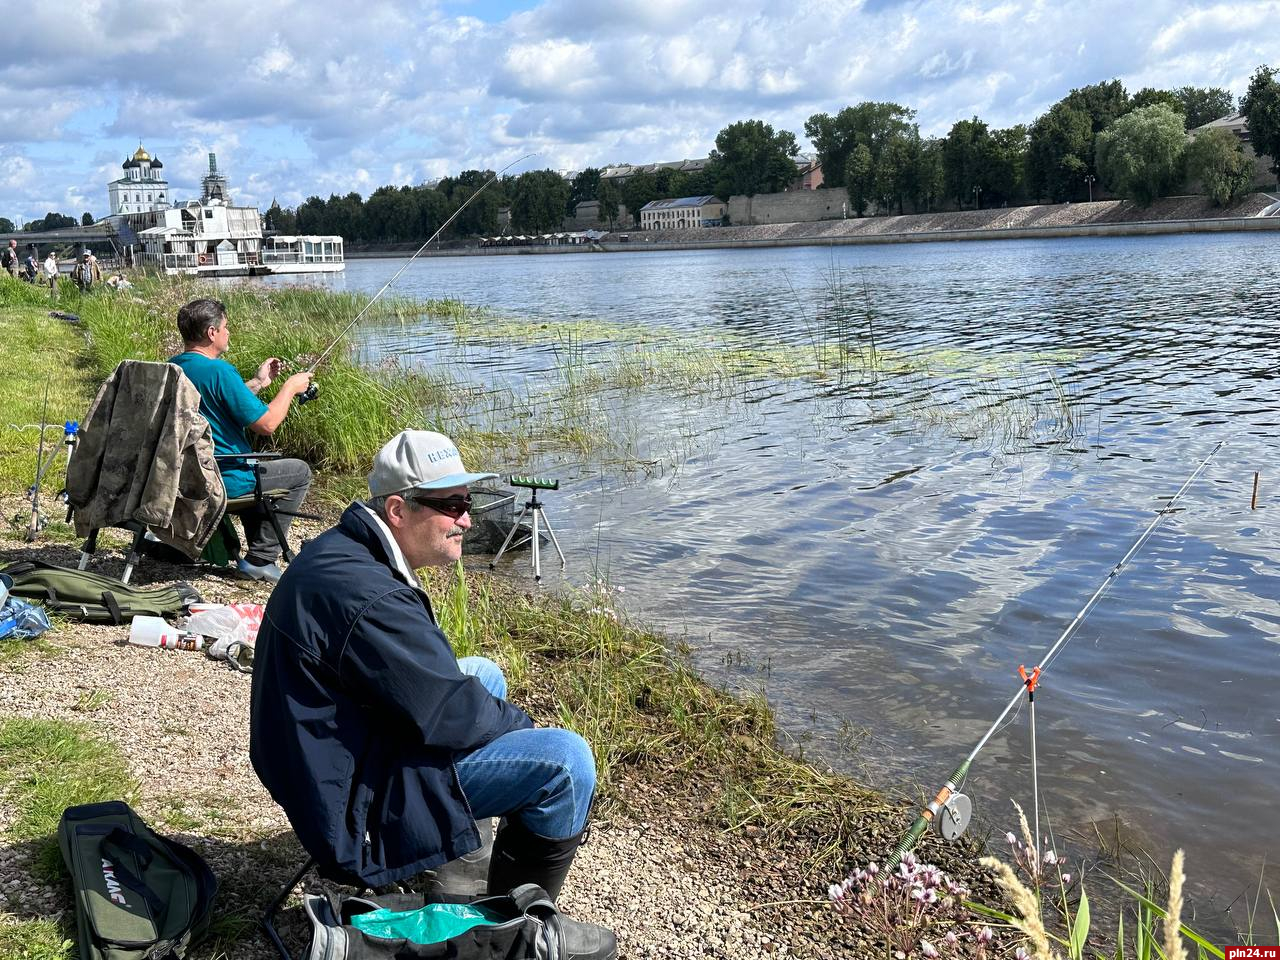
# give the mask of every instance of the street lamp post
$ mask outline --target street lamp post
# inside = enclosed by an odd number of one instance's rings
[[[1095,180],[1094,176],[1090,174],[1085,176],[1084,179],[1088,187],[1089,195],[1089,202],[1092,203],[1092,185]]]
[[[982,191],[982,187],[976,184],[973,189],[974,194],[975,198],[975,209],[978,209],[980,201],[980,195]]]

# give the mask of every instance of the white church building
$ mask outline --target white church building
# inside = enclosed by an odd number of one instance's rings
[[[134,155],[123,163],[124,176],[108,184],[110,211],[111,216],[162,210],[170,206],[169,186],[162,173],[163,165],[158,158],[152,158],[140,144]]]

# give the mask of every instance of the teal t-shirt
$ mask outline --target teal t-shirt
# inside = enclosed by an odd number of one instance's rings
[[[216,455],[251,453],[252,449],[245,433],[247,427],[262,417],[268,410],[267,405],[248,388],[234,366],[222,359],[214,359],[195,352],[183,352],[168,361],[179,366],[201,395],[200,413],[210,422]],[[247,495],[254,490],[254,478],[252,467],[241,463],[220,466],[228,498]]]

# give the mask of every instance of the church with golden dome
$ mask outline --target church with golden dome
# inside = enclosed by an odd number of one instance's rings
[[[168,183],[164,178],[162,161],[153,157],[140,145],[136,152],[122,164],[124,175],[108,185],[111,216],[147,212],[164,209],[170,206]]]

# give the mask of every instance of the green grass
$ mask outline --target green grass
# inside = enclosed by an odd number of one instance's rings
[[[13,295],[27,295],[33,288],[6,275],[0,277],[0,355],[0,484],[2,491],[18,493],[25,491],[34,480],[46,386],[48,390],[45,456],[62,446],[64,420],[82,420],[92,393],[89,374],[81,365],[82,340],[68,323],[48,316],[49,305],[13,305]],[[61,452],[48,474],[42,502],[46,509],[52,506],[50,495],[59,489],[65,458]]]
[[[815,768],[779,744],[774,716],[762,693],[736,694],[712,687],[695,673],[682,647],[673,648],[669,638],[629,623],[618,609],[616,591],[602,582],[584,591],[555,595],[523,593],[502,581],[484,575],[469,577],[458,567],[427,572],[427,590],[438,599],[437,613],[459,656],[479,654],[493,658],[505,669],[515,701],[529,706],[538,720],[575,730],[589,740],[595,753],[602,799],[606,804],[615,798],[615,787],[626,768],[653,768],[693,785],[709,775],[718,783],[715,815],[727,830],[753,824],[778,834],[799,831],[824,837],[816,857],[829,865],[842,861],[866,834],[867,818],[891,820],[897,807],[844,777]]]
[[[10,838],[20,840],[52,838],[64,809],[69,806],[112,799],[130,800],[136,796],[137,788],[117,748],[94,735],[90,726],[59,721],[16,718],[0,721],[0,783],[5,784],[5,800],[14,808],[14,815],[6,830]]]
[[[8,719],[0,723],[0,798],[14,813],[4,833],[7,841],[34,841],[35,847],[31,869],[34,876],[46,883],[56,883],[65,873],[55,833],[63,811],[69,806],[115,799],[135,802],[138,788],[117,748],[94,735],[88,726],[48,720]],[[68,926],[47,919],[19,920],[0,913],[0,957],[28,957],[39,960],[72,957]]]
[[[19,920],[0,912],[0,956],[10,960],[69,960],[76,955],[74,944],[66,935],[68,931],[56,921],[42,919],[30,920]]]

